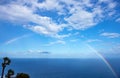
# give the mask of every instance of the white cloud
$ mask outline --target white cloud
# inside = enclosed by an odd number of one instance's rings
[[[110,38],[115,38],[120,37],[120,34],[118,33],[110,33],[106,32],[99,35],[104,36]]]
[[[41,50],[28,50],[27,53],[36,53],[43,52]]]
[[[54,26],[52,25],[48,27],[42,26],[24,26],[24,27],[33,31],[39,34],[43,34],[47,36],[49,36],[60,39],[71,36],[70,32],[69,34],[60,34],[62,35],[57,34],[58,32],[62,30],[62,26],[57,27],[59,26]],[[51,26],[52,26],[52,27],[51,28]]]
[[[79,40],[77,39],[74,39],[70,40],[70,42],[77,42]]]
[[[65,44],[65,41],[59,40],[55,42],[51,42],[50,45],[57,44]]]
[[[88,39],[90,40],[85,41],[89,43],[94,42],[98,42],[102,40],[96,39]]]
[[[5,56],[12,58],[34,58],[32,57],[37,58],[46,58],[53,52],[39,50],[28,50],[24,51],[15,51],[9,52],[11,51],[7,52],[4,51],[0,53],[0,57],[7,57]],[[19,54],[18,55],[18,53],[19,53]]]
[[[54,36],[54,34],[57,34],[62,28],[62,23],[61,26],[53,22],[51,18],[45,16],[41,16],[33,13],[33,11],[29,8],[24,6],[12,4],[10,5],[4,6],[0,6],[0,7],[2,11],[0,17],[1,18],[5,18],[6,20],[6,17],[8,21],[9,20],[16,22],[15,21],[24,23],[22,22],[31,22],[37,24],[37,26],[31,26],[33,25],[25,26],[25,27],[35,32],[42,34],[48,35],[52,36],[50,35]]]
[[[64,44],[62,45],[66,44],[66,42],[62,40],[56,40],[58,41],[50,42],[50,43],[45,45],[45,46],[49,46],[57,44]]]
[[[50,54],[51,52],[39,50],[30,50],[26,51],[26,54]]]
[[[69,37],[73,34],[69,33],[68,34],[60,35],[56,34],[58,35],[55,35],[56,38],[61,39],[68,37]]]
[[[56,10],[54,9],[58,10],[61,10],[62,6],[59,5],[59,1],[57,0],[45,0],[45,1],[41,3],[37,3],[37,7],[41,9],[50,10]]]
[[[111,1],[108,6],[110,8],[115,8],[116,7],[116,3],[114,2],[111,3]]]
[[[9,4],[5,6],[0,5],[1,11],[0,10],[1,15],[0,13],[0,18],[9,20],[13,21],[26,22],[30,21],[32,19],[29,19],[33,17],[32,12],[29,8],[22,6],[14,4]]]
[[[80,33],[78,32],[76,32],[72,35],[80,35]]]
[[[94,17],[92,13],[85,11],[81,9],[78,9],[80,10],[76,10],[78,11],[70,16],[70,17],[64,19],[68,22],[68,24],[74,28],[75,29],[81,29],[79,30],[83,29],[86,29],[91,27],[95,25],[96,23],[94,21]]]
[[[114,15],[115,13],[115,12],[114,8],[116,7],[116,3],[111,0],[99,0],[98,2],[94,3],[93,3],[89,0],[79,0],[81,1],[72,0],[66,1],[68,0],[46,0],[42,2],[40,2],[37,0],[28,0],[30,1],[24,0],[12,0],[6,4],[0,5],[0,19],[10,20],[11,21],[17,23],[15,22],[22,23],[28,29],[33,31],[34,32],[41,34],[43,34],[49,36],[54,37],[58,36],[59,38],[59,32],[63,31],[65,27],[66,28],[71,28],[74,30],[84,30],[94,26],[100,22],[100,21],[104,20],[105,17]],[[51,15],[55,13],[56,14],[57,20]],[[106,4],[104,8],[102,5],[103,1]],[[63,21],[60,21],[57,19],[61,19]],[[62,35],[62,36],[66,37],[63,35]],[[49,11],[49,15],[48,13]],[[62,15],[62,19],[61,17]]]
[[[120,22],[120,18],[119,18],[115,20],[117,21],[115,22]]]
[[[55,26],[53,26],[50,28],[43,26],[24,26],[27,28],[37,33],[51,36],[57,35],[55,34],[61,29],[59,27]]]

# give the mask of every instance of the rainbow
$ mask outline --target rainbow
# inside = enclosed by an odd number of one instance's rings
[[[107,66],[115,77],[115,78],[119,78],[115,71],[114,70],[107,60],[106,60],[102,54],[101,54],[95,49],[88,44],[86,42],[87,47],[92,50],[95,54],[99,56],[101,59]]]

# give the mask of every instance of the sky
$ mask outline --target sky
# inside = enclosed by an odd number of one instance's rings
[[[120,57],[120,4],[119,6],[120,2],[119,0],[0,0],[0,57],[4,57],[6,56],[16,58],[94,58],[98,57],[97,53],[98,53],[105,57]]]

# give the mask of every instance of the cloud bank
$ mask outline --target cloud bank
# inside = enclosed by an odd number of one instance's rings
[[[36,33],[41,34],[52,37],[59,38],[63,37],[66,34],[60,34],[60,32],[63,32],[67,27],[67,29],[78,30],[84,30],[90,28],[94,26],[105,19],[115,15],[116,14],[116,10],[115,9],[117,5],[117,3],[111,0],[100,0],[96,1],[86,0],[68,0],[70,1],[62,0],[28,0],[30,1],[24,0],[9,0],[7,1],[1,0],[0,7],[0,19],[8,20],[8,21],[21,23],[25,28],[30,30]]]
[[[100,35],[106,37],[111,38],[116,38],[120,37],[120,34],[118,33],[111,33],[105,32]]]

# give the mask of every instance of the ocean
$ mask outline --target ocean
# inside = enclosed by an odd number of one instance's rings
[[[31,59],[11,59],[11,61],[12,61],[10,65],[6,67],[5,73],[6,73],[8,69],[13,69],[15,72],[15,74],[20,73],[26,73],[30,75],[30,78],[116,78],[111,71],[107,65],[100,59],[66,59],[60,58],[62,59],[54,58],[50,58],[46,59],[48,58],[44,59],[46,58],[33,59],[29,58]],[[120,78],[120,58],[113,58],[111,59],[107,59],[107,60],[118,77],[119,78]],[[2,63],[2,60],[0,60],[0,63]],[[0,66],[0,70],[2,69]]]

